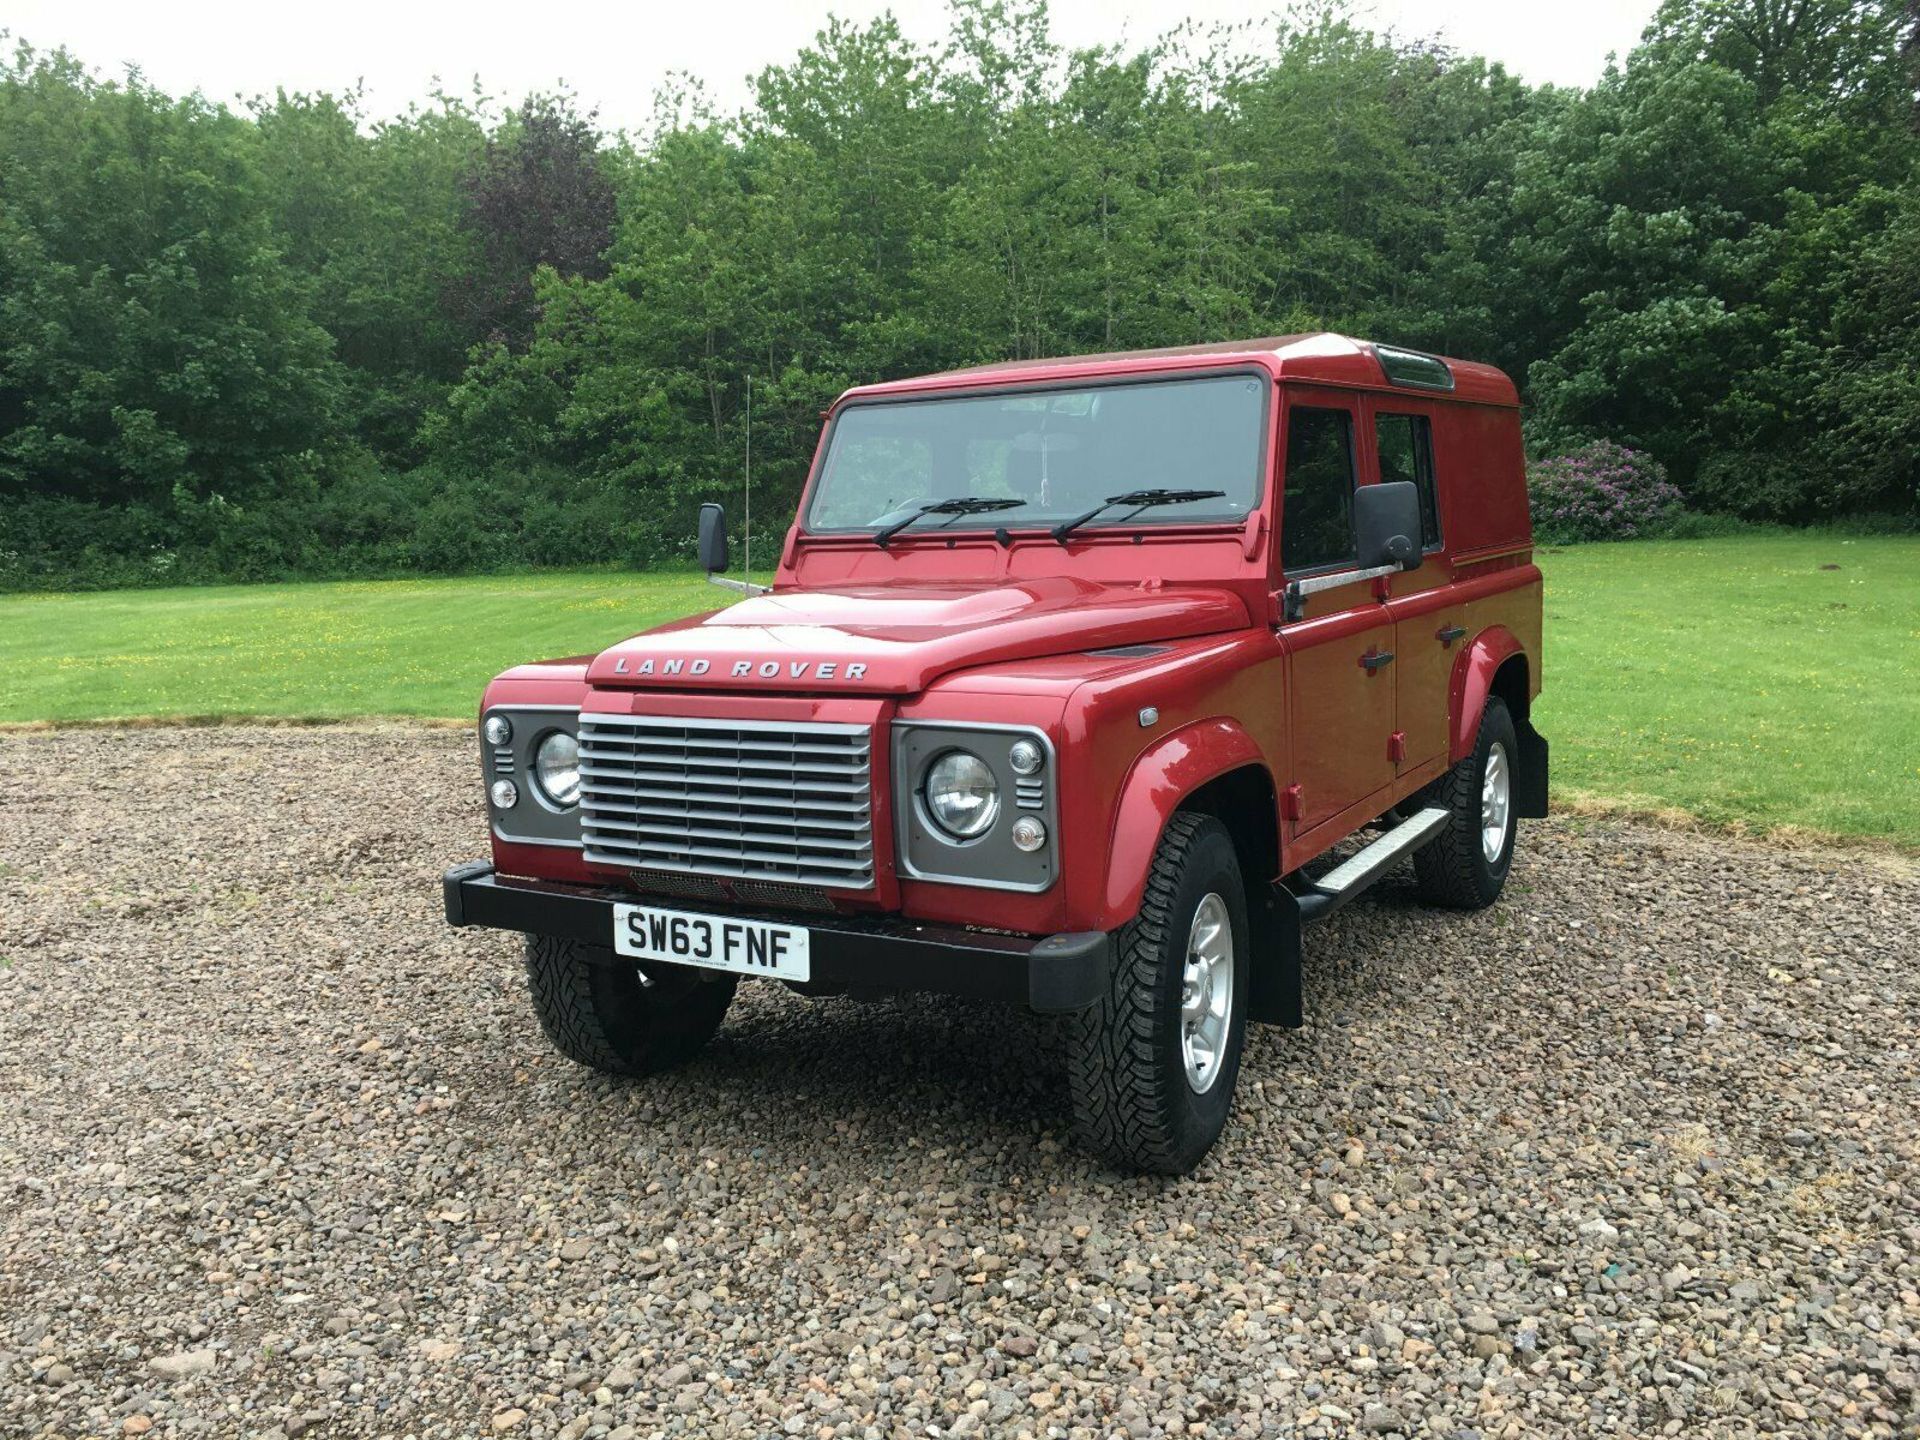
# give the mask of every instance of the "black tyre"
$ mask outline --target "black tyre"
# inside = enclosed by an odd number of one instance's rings
[[[1250,985],[1250,936],[1242,877],[1233,844],[1223,824],[1208,816],[1180,812],[1171,820],[1158,846],[1139,914],[1118,933],[1108,992],[1092,1007],[1068,1018],[1068,1065],[1076,1134],[1081,1144],[1117,1168],[1176,1174],[1192,1169],[1214,1144],[1230,1113],[1242,1052]]]
[[[1514,726],[1505,702],[1490,696],[1483,712],[1474,749],[1434,786],[1428,803],[1449,809],[1451,819],[1435,838],[1413,853],[1418,886],[1421,896],[1431,903],[1461,909],[1485,908],[1499,897],[1511,865],[1516,837],[1514,765],[1518,751]]]
[[[528,936],[525,955],[530,992],[541,1027],[555,1048],[572,1060],[611,1075],[634,1076],[656,1073],[686,1062],[709,1040],[720,1024],[736,991],[736,977],[677,966],[656,966],[645,972],[635,962],[613,959],[609,951],[553,937]]]

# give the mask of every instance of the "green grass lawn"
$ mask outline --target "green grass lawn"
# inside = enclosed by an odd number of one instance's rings
[[[632,574],[598,571],[434,580],[288,584],[0,597],[0,721],[69,721],[154,715],[325,717],[380,715],[470,717],[488,678],[512,663],[588,652],[664,620],[728,603],[728,597],[696,573]]]
[[[1552,744],[1556,792],[1642,808],[1675,808],[1712,823],[1887,838],[1920,849],[1920,537],[1867,538],[1809,533],[1575,547],[1540,556],[1547,579],[1545,685],[1535,719]]]
[[[1541,555],[1548,582],[1545,691],[1535,719],[1553,743],[1555,789],[1563,798],[1686,812],[1712,823],[1885,838],[1920,849],[1920,537],[1866,538],[1810,533],[1578,547]],[[445,580],[254,586],[0,598],[0,722],[66,721],[145,716],[472,716],[485,679],[514,661],[590,651],[653,623],[726,601],[696,574],[627,575],[601,571]]]

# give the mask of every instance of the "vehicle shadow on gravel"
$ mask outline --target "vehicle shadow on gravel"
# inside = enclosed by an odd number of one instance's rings
[[[570,1067],[554,1075],[569,1124],[590,1110],[589,1122],[621,1141],[668,1148],[684,1145],[689,1169],[720,1132],[773,1167],[818,1165],[825,1150],[845,1143],[878,1160],[920,1149],[944,1149],[1009,1166],[1051,1134],[1050,1152],[1064,1143],[1069,1120],[1065,1077],[1049,1021],[1013,1007],[955,999],[914,997],[895,999],[803,998],[768,985],[744,986],[719,1034],[693,1063],[670,1075],[630,1082],[607,1080]]]
[[[1011,1006],[946,997],[805,998],[768,984],[744,985],[719,1034],[693,1063],[671,1075],[635,1082],[609,1081],[569,1067],[556,1072],[570,1116],[587,1109],[630,1142],[673,1146],[681,1129],[658,1127],[659,1114],[685,1115],[689,1158],[712,1139],[711,1128],[692,1124],[694,1116],[724,1116],[723,1127],[773,1165],[818,1163],[824,1130],[853,1141],[871,1158],[926,1148],[995,1161],[996,1173],[1058,1173],[1072,1123],[1059,1021]],[[1309,1029],[1297,1032],[1258,1024],[1250,1030],[1243,1082],[1263,1081],[1269,1096],[1282,1096],[1307,1083],[1340,1029],[1387,999],[1399,983],[1417,983],[1427,940],[1412,887],[1389,884],[1309,937],[1306,980]],[[1239,1106],[1274,1105],[1248,1085]],[[1086,1170],[1113,1178],[1089,1159]],[[1236,1144],[1231,1126],[1222,1146]]]

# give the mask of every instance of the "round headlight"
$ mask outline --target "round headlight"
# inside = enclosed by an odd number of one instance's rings
[[[564,809],[577,805],[581,791],[581,779],[578,742],[573,735],[563,731],[553,731],[540,741],[535,753],[534,777],[543,795],[554,805]]]
[[[1044,754],[1039,745],[1030,739],[1018,739],[1009,748],[1009,765],[1021,777],[1029,777],[1037,773],[1044,763]]]
[[[483,729],[484,738],[488,744],[496,747],[505,745],[511,740],[513,732],[511,723],[504,715],[497,714],[487,717]]]
[[[926,808],[936,825],[956,839],[973,839],[983,834],[995,822],[1000,806],[997,783],[989,766],[977,756],[964,750],[949,750],[937,758],[927,769],[923,792]]]
[[[495,807],[504,810],[514,808],[519,797],[517,786],[512,781],[503,779],[494,782],[490,788],[490,798]]]

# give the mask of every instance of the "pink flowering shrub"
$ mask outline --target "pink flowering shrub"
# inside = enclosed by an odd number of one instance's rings
[[[1606,441],[1597,441],[1573,451],[1531,464],[1527,475],[1534,531],[1539,539],[1553,543],[1624,539],[1658,534],[1682,508],[1682,494],[1667,480],[1665,468],[1649,454]]]

